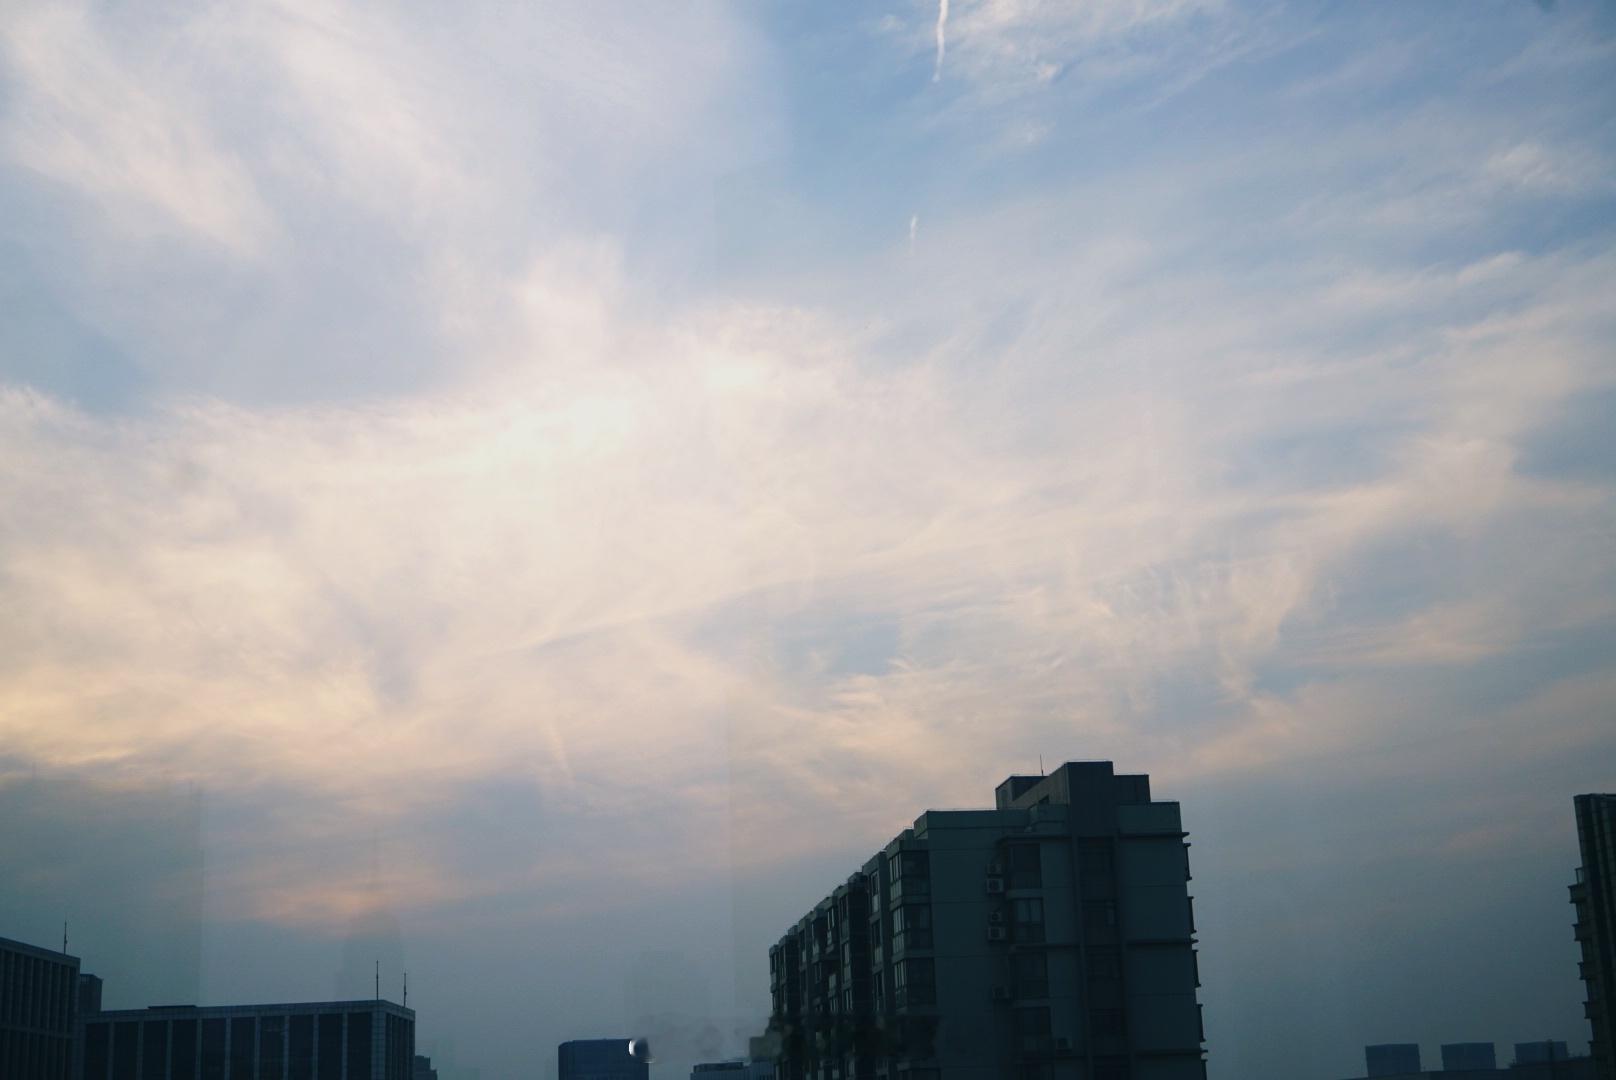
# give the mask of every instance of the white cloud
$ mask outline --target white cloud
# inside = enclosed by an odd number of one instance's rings
[[[925,47],[934,53],[933,82],[941,80],[945,56],[949,57],[950,70],[976,92],[1000,101],[1049,83],[1066,69],[1076,69],[1082,77],[1110,78],[1133,71],[1150,56],[1153,43],[1148,38],[1198,16],[1216,16],[1225,7],[1220,0],[1102,0],[1077,5],[1046,0],[951,0],[939,0],[935,22],[927,28]]]
[[[266,918],[330,920],[364,902],[361,881],[320,861],[370,823],[405,821],[491,775],[513,774],[554,795],[558,809],[525,863],[450,870],[430,851],[393,885],[402,904],[566,882],[578,845],[610,826],[622,845],[590,871],[623,880],[681,879],[696,867],[778,861],[898,828],[892,807],[981,800],[984,780],[1045,753],[1108,756],[1179,779],[1229,775],[1349,744],[1386,671],[1454,674],[1610,616],[1609,491],[1519,470],[1521,450],[1576,395],[1609,383],[1603,322],[1611,261],[1498,246],[1472,257],[1421,261],[1326,243],[1380,208],[1323,185],[1323,213],[1207,209],[1180,171],[1104,175],[1042,197],[926,217],[929,259],[852,261],[823,305],[724,299],[661,303],[631,269],[631,239],[524,206],[585,207],[725,142],[726,127],[701,118],[749,66],[729,55],[745,34],[720,21],[688,31],[700,63],[682,64],[661,22],[618,42],[547,12],[466,74],[502,23],[439,38],[361,6],[335,14],[283,5],[186,23],[197,41],[229,41],[240,69],[223,79],[204,62],[163,75],[84,14],[30,14],[6,55],[23,88],[6,128],[27,167],[109,208],[108,245],[147,216],[243,256],[281,259],[251,317],[198,326],[115,258],[102,268],[146,318],[100,320],[125,344],[147,331],[164,363],[185,350],[219,364],[297,364],[279,324],[322,366],[352,347],[354,312],[311,326],[305,300],[367,275],[409,283],[375,301],[380,318],[415,328],[451,379],[373,400],[270,406],[160,393],[132,416],[99,416],[16,386],[0,395],[1,740],[16,752],[55,765],[197,778],[279,806],[268,837],[243,853],[230,901]],[[1209,13],[1206,4],[956,5],[947,22],[950,75],[1025,88],[1087,65],[1129,67],[1109,46]],[[1387,149],[1355,135],[1319,168],[1408,156],[1377,196],[1446,199],[1411,123]],[[1274,177],[1272,158],[1247,147],[1196,162],[1207,189]],[[1436,551],[1419,589],[1375,599],[1384,551]],[[124,108],[158,136],[97,141]],[[58,61],[90,56],[88,90],[64,83]],[[529,48],[555,63],[517,95]],[[1478,128],[1458,140],[1472,150],[1505,144]],[[815,811],[835,826],[808,833],[788,825]],[[1521,157],[1501,200],[1539,169]],[[217,295],[201,283],[178,304],[203,308]],[[274,98],[244,107],[236,96],[268,85]],[[656,837],[635,833],[661,798]],[[1451,219],[1411,219],[1437,238]]]
[[[220,144],[212,129],[205,100],[177,79],[162,56],[118,50],[79,4],[25,6],[8,14],[3,54],[18,90],[5,111],[4,143],[13,162],[52,179],[94,203],[116,233],[139,237],[170,231],[220,247],[238,258],[259,256],[277,231],[275,221],[242,160]]]

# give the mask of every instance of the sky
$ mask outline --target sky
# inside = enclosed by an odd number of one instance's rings
[[[1137,0],[608,5],[10,0],[0,22],[0,935],[52,944],[63,922],[113,1007],[370,996],[375,963],[419,1012],[419,1047],[485,1078],[545,1075],[558,1040],[646,1028],[667,1063],[740,1052],[767,1014],[767,945],[926,807],[987,805],[1003,777],[1066,759],[1111,759],[1181,805],[1190,835],[1210,1076],[1330,1079],[1359,1071],[1364,1043],[1587,1041],[1566,890],[1577,862],[1571,796],[1616,784],[1616,8],[1591,0],[1430,3]]]

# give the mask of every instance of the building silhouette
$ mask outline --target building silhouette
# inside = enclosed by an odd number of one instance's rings
[[[1414,1074],[1421,1072],[1420,1050],[1418,1044],[1400,1043],[1371,1045],[1364,1047],[1366,1076],[1370,1078]]]
[[[642,1040],[621,1038],[574,1040],[562,1043],[558,1048],[558,1080],[649,1080],[649,1055]]]
[[[1591,1052],[1600,1080],[1616,1080],[1616,964],[1616,794],[1586,794],[1575,796],[1574,803],[1582,864],[1569,891],[1576,915],[1573,933],[1581,948],[1580,973],[1585,984],[1585,1013],[1591,1026]]]
[[[157,1006],[145,1009],[106,1011],[82,1019],[82,1080],[185,1080],[233,1077],[285,1080],[413,1080],[415,1055],[415,1011],[381,1000],[226,1006]]]
[[[796,923],[768,952],[780,1080],[835,1076],[845,1080],[970,1080],[1011,1077],[1045,1080],[1202,1080],[1205,1072],[1187,852],[1178,803],[1152,801],[1147,775],[1116,775],[1110,762],[1066,763],[1049,776],[1012,776],[998,786],[994,809],[927,811]]]
[[[1387,1044],[1365,1047],[1367,1077],[1383,1080],[1596,1080],[1593,1059],[1587,1056],[1570,1056],[1565,1042],[1557,1041],[1514,1043],[1515,1059],[1507,1068],[1498,1068],[1494,1043],[1464,1043],[1442,1045],[1442,1070],[1423,1070],[1419,1063],[1418,1044]]]
[[[1451,1072],[1465,1070],[1489,1070],[1497,1068],[1495,1045],[1491,1042],[1466,1042],[1468,1043],[1445,1044],[1440,1047],[1442,1067],[1445,1072]]]
[[[80,983],[80,958],[0,937],[0,1077],[37,1078],[41,1080],[69,1080],[73,1074],[73,1052]]]
[[[1566,1061],[1571,1058],[1565,1041],[1548,1040],[1514,1043],[1514,1059],[1516,1064],[1523,1065],[1547,1064]]]

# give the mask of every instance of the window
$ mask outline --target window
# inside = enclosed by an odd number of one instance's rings
[[[907,958],[894,967],[894,987],[897,1004],[932,1004],[935,1000],[935,972],[933,961],[928,958]]]
[[[1017,1046],[1021,1053],[1039,1053],[1048,1050],[1051,1027],[1051,1018],[1050,1009],[1046,1006],[1016,1008],[1014,1021]]]
[[[229,1056],[231,1080],[253,1080],[256,1032],[256,1019],[252,1017],[237,1017],[230,1022],[230,1043]]]
[[[106,1075],[108,1058],[109,1032],[110,1025],[106,1023],[92,1023],[86,1025],[84,1031],[84,1072],[87,1077],[101,1077]],[[21,995],[10,995],[12,1002],[21,1001]]]
[[[190,1078],[196,1075],[197,1057],[197,1020],[176,1020],[172,1023],[171,1034],[171,1074],[176,1077]],[[290,1080],[308,1080],[294,1075]]]
[[[1078,847],[1079,867],[1084,875],[1100,873],[1109,874],[1113,872],[1113,858],[1110,841],[1102,839],[1087,839],[1079,841]]]
[[[1080,840],[1078,845],[1079,879],[1083,896],[1100,897],[1115,895],[1114,855],[1110,841],[1101,839]]]
[[[1043,902],[1041,898],[1019,898],[1012,901],[1012,940],[1024,943],[1035,943],[1045,941]]]
[[[895,945],[900,934],[905,948],[931,948],[933,944],[931,909],[929,905],[921,904],[909,904],[899,908],[894,913],[894,931]]]
[[[1047,955],[1042,951],[1014,953],[1012,959],[1012,973],[1015,996],[1019,998],[1042,998],[1048,996],[1048,966]]]
[[[1091,981],[1111,982],[1121,979],[1120,952],[1115,946],[1095,946],[1088,950],[1088,970]]]
[[[339,1013],[329,1013],[318,1016],[318,1074],[321,1078],[328,1076],[339,1076],[342,1068],[343,1052],[343,1016]]]
[[[285,1048],[286,1016],[264,1016],[260,1023],[258,1058],[258,1077],[263,1078],[273,1077],[277,1079],[282,1076]]]
[[[353,1012],[348,1014],[347,1051],[347,1076],[369,1076],[372,1062],[371,1036],[372,1032],[372,1018],[370,1012]]]
[[[1090,929],[1101,929],[1114,928],[1117,923],[1117,916],[1116,905],[1114,901],[1092,901],[1084,903],[1084,916],[1085,926]]]
[[[1094,1080],[1129,1080],[1129,1066],[1126,1058],[1118,1057],[1100,1057],[1095,1059]]]
[[[1028,889],[1041,888],[1043,884],[1041,864],[1041,847],[1035,843],[1012,844],[1009,848],[1010,880],[1010,889]]]
[[[167,1073],[168,1036],[169,1036],[167,1021],[148,1021],[143,1024],[142,1073],[143,1080],[165,1080]]]
[[[1113,1009],[1096,1009],[1090,1011],[1090,1020],[1091,1030],[1096,1037],[1114,1038],[1122,1036],[1125,1032],[1123,1014],[1121,1010]]]
[[[136,1053],[139,1030],[138,1021],[116,1022],[113,1026],[113,1038],[112,1051],[114,1080],[133,1080],[136,1075]]]

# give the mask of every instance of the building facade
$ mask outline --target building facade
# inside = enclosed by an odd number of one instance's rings
[[[927,811],[796,923],[769,952],[774,1037],[779,1041],[779,1080],[1203,1080],[1205,1069],[1186,840],[1177,803],[1151,801],[1148,776],[1115,774],[1110,762],[1067,763],[1048,776],[1012,776],[997,788],[994,809]]]
[[[0,937],[0,1077],[25,1077],[43,1080],[70,1080],[73,1068],[73,1043],[79,995],[80,958]]]
[[[94,1013],[81,1019],[81,1080],[413,1080],[415,1051],[415,1011],[381,1000],[232,1006],[168,1006]]]
[[[1585,1013],[1591,1026],[1591,1053],[1600,1080],[1616,1080],[1616,973],[1616,794],[1587,794],[1575,796],[1574,803],[1582,862],[1570,891],[1576,915],[1573,933],[1581,948],[1580,972],[1585,985]]]
[[[1538,1040],[1527,1042],[1518,1042],[1514,1044],[1514,1063],[1518,1065],[1528,1065],[1549,1064],[1571,1060],[1567,1042],[1556,1040]]]
[[[1366,1076],[1370,1078],[1417,1074],[1421,1072],[1420,1045],[1409,1043],[1365,1045]]]
[[[574,1040],[562,1043],[558,1048],[559,1080],[648,1080],[650,1055],[643,1040],[624,1038]]]
[[[1440,1050],[1443,1071],[1450,1072],[1465,1070],[1495,1070],[1497,1066],[1495,1044],[1490,1042],[1469,1042],[1441,1045]]]

